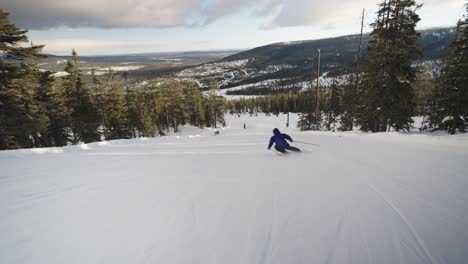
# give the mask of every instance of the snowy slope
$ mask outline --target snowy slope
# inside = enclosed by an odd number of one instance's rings
[[[0,263],[68,263],[133,263],[214,263],[232,264],[268,263],[466,263],[468,256],[468,179],[467,175],[468,137],[409,135],[394,133],[373,135],[353,133],[298,132],[295,128],[288,131],[294,139],[314,143],[320,146],[298,144],[305,152],[281,156],[265,149],[273,127],[284,127],[285,117],[229,117],[228,126],[217,137],[208,129],[185,128],[180,135],[160,138],[116,141],[61,148],[9,151],[0,152]],[[247,129],[241,129],[245,121]]]

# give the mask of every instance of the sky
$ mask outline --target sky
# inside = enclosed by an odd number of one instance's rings
[[[371,31],[369,24],[373,22],[378,5],[384,0],[153,0],[1,0],[1,9],[10,13],[10,20],[22,28],[29,29],[28,37],[35,45],[45,44],[44,52],[57,55],[69,55],[74,48],[81,55],[102,55],[159,52],[214,50],[230,50],[247,49],[278,42],[325,38],[359,33],[360,29],[360,15],[365,7],[365,32]],[[434,27],[454,26],[464,13],[466,0],[426,0],[417,2],[424,4],[418,12],[421,18],[418,29]]]

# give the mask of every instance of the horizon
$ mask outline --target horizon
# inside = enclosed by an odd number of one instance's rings
[[[157,1],[141,0],[131,5],[126,1],[114,1],[106,0],[95,3],[90,0],[84,0],[77,4],[69,0],[35,0],[33,7],[32,0],[5,0],[4,11],[10,13],[10,20],[21,28],[28,29],[29,41],[37,45],[45,45],[43,52],[57,56],[68,56],[74,48],[80,56],[110,56],[135,55],[153,53],[169,53],[223,51],[241,51],[277,43],[324,39],[359,34],[362,9],[365,8],[364,32],[369,33],[371,29],[370,24],[374,21],[376,11],[381,0],[358,0],[351,3],[341,0],[331,0],[326,2],[298,0],[291,1],[279,0],[263,0],[253,4],[248,1],[214,0],[199,0]],[[421,19],[417,30],[454,27],[464,12],[465,0],[449,0],[442,3],[436,0],[416,1],[424,4],[418,12]],[[321,12],[324,8],[328,12]]]
[[[248,50],[246,49],[226,49],[218,50],[214,49],[212,50],[182,50],[178,51],[156,52],[152,52],[132,53],[110,54],[90,54],[84,55],[78,54],[80,58],[81,57],[101,57],[122,56],[134,56],[155,55],[180,55],[184,53],[207,53],[211,52],[215,53],[232,52],[240,52]],[[70,54],[60,55],[53,54],[49,53],[43,53],[46,55],[50,55],[60,57],[72,57],[71,53],[72,49],[70,49]]]
[[[180,50],[161,52],[153,52],[131,53],[109,54],[96,54],[78,55],[81,57],[101,57],[124,56],[132,56],[155,55],[179,55],[185,53],[202,53],[215,52],[219,53],[228,52],[242,52],[257,48],[262,47],[284,43],[290,43],[308,41],[316,41],[336,38],[359,35],[359,32],[354,34],[348,34],[337,36],[329,37],[314,39],[307,39],[297,40],[283,41],[271,43],[261,46],[254,47],[249,49],[217,49],[195,50]],[[455,26],[435,26],[433,27],[421,28],[417,30],[420,32],[430,30],[444,29],[448,29],[455,28]],[[70,54],[58,55],[57,54],[45,53],[45,55],[50,55],[60,57],[72,57],[71,53],[72,49],[70,49]],[[370,31],[366,32],[363,32],[363,35],[367,35],[371,33]]]

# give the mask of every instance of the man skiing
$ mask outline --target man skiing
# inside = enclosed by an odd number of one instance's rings
[[[294,151],[297,152],[301,151],[300,149],[289,145],[289,143],[285,140],[290,140],[288,141],[293,142],[292,138],[288,135],[286,134],[282,134],[276,127],[273,131],[273,135],[270,140],[268,148],[270,150],[274,143],[275,144],[274,149],[282,153],[286,153],[287,151],[286,150]]]

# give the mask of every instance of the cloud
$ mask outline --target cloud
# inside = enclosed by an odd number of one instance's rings
[[[200,9],[200,15],[201,19],[204,19],[204,24],[211,23],[220,18],[223,17],[235,14],[241,11],[255,6],[255,1],[249,0],[210,0],[205,6]]]
[[[13,21],[21,26],[31,29],[44,29],[58,27],[89,27],[108,28],[131,27],[170,27],[186,25],[186,20],[190,15],[193,10],[196,10],[200,0],[156,0],[72,0],[3,0],[2,9],[10,12]]]
[[[99,28],[140,27],[154,27],[158,28],[182,26],[205,25],[216,21],[221,18],[243,12],[247,12],[266,21],[265,28],[311,25],[326,27],[336,27],[358,17],[362,8],[370,9],[372,13],[382,0],[259,0],[255,1],[249,0],[78,0],[2,0],[2,9],[11,13],[13,21],[22,27],[33,29],[45,29],[57,27],[95,27]],[[465,0],[425,0],[425,6],[449,5],[462,8]]]
[[[383,0],[355,0],[351,1],[337,0],[328,0],[324,1],[320,0],[315,1],[311,0],[270,0],[265,3],[264,6],[258,9],[257,13],[261,15],[266,15],[270,13],[276,13],[268,23],[263,28],[287,27],[309,25],[321,26],[325,28],[334,28],[342,26],[359,17],[364,7],[367,11],[367,18],[374,16],[374,12],[378,10],[378,5]],[[463,6],[465,0],[447,0],[443,1],[437,0],[416,1],[431,7],[437,6],[442,4],[446,5],[450,5],[454,8]]]
[[[321,25],[327,27],[332,27],[338,25],[352,17],[358,17],[363,7],[374,7],[375,3],[375,0],[360,0],[348,1],[336,0],[318,1],[296,0],[278,0],[276,1],[271,1],[271,5],[268,9],[277,9],[277,14],[271,22],[270,27],[284,27],[308,25]]]

